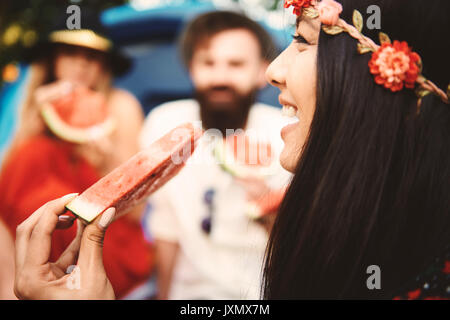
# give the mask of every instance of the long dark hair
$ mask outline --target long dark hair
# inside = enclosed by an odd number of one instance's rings
[[[424,97],[419,113],[417,109],[417,98],[412,90],[393,93],[376,84],[368,68],[370,54],[359,55],[356,50],[356,40],[345,34],[330,36],[321,31],[317,59],[317,104],[308,139],[305,145],[291,185],[282,204],[269,241],[264,271],[263,294],[266,299],[327,298],[390,298],[408,282],[424,269],[434,256],[438,255],[450,241],[450,107],[433,95]],[[449,1],[373,0],[344,0],[342,18],[350,23],[354,8],[365,14],[369,5],[376,4],[381,8],[381,30],[394,39],[407,41],[422,58],[424,63],[423,74],[445,90],[449,82],[450,64],[448,51]],[[369,276],[366,268],[375,264],[381,269],[381,290],[368,290],[366,282]],[[378,42],[378,31],[365,28],[362,32]]]

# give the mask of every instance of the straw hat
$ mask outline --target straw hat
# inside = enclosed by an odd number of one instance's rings
[[[51,29],[47,33],[43,40],[39,42],[25,53],[25,61],[30,62],[46,56],[53,50],[56,45],[61,44],[76,46],[106,53],[108,58],[108,65],[116,76],[126,73],[131,68],[131,60],[122,54],[114,45],[112,41],[108,38],[106,30],[103,26],[98,15],[88,9],[81,8],[81,28],[71,30],[67,28],[67,22],[68,14],[64,11],[59,15],[59,19]]]

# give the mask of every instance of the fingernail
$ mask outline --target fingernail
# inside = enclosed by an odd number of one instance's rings
[[[107,228],[111,222],[112,222],[115,215],[116,209],[114,208],[108,208],[102,215],[99,222],[99,226],[103,228]]]
[[[66,271],[66,275],[67,274],[73,273],[72,272],[76,267],[76,265],[69,265],[71,266],[67,267]]]
[[[68,194],[62,197],[61,199],[65,201],[67,201],[71,200],[77,196],[78,196],[79,193],[70,193],[72,194]]]
[[[63,215],[58,217],[59,221],[71,221],[75,220],[75,217],[71,216]]]

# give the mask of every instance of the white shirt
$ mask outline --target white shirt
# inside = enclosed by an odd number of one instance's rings
[[[246,194],[242,186],[236,183],[230,174],[222,170],[212,155],[211,137],[206,134],[199,141],[197,148],[180,173],[149,198],[151,212],[148,224],[150,234],[155,238],[179,243],[180,248],[172,279],[172,283],[169,294],[169,299],[259,299],[264,255],[268,237],[266,230],[258,223],[250,219],[246,212],[247,207]],[[200,122],[199,104],[194,100],[181,100],[164,104],[154,109],[146,119],[140,139],[140,146],[144,148],[176,126],[185,122]],[[280,109],[261,104],[255,104],[250,110],[246,129],[252,129],[269,139],[276,156],[276,162],[283,146],[279,131],[288,121],[281,113]],[[212,188],[215,192],[214,199],[214,208],[211,233],[207,234],[201,229],[201,222],[208,214],[208,208],[204,200],[205,191]],[[278,165],[276,173],[267,180],[268,185],[275,188],[281,188],[289,182],[290,174]]]

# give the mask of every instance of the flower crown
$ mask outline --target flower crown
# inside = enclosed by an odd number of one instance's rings
[[[363,19],[362,14],[358,11],[354,9],[353,16],[353,25],[348,24],[342,19],[339,16],[342,11],[342,5],[334,0],[324,0],[320,1],[314,0],[285,0],[284,7],[288,8],[292,5],[294,14],[301,15],[314,19],[319,18],[322,24],[322,29],[328,34],[335,35],[346,32],[354,38],[358,40],[357,50],[361,55],[372,51],[372,57],[368,64],[371,72],[374,76],[376,83],[394,92],[400,91],[405,87],[411,89],[416,88],[416,93],[419,98],[418,105],[419,107],[423,97],[431,93],[439,96],[444,103],[449,104],[450,90],[450,84],[446,93],[429,80],[422,75],[422,61],[420,57],[417,53],[412,51],[407,42],[397,40],[392,43],[387,34],[380,32],[379,37],[381,46],[376,44],[375,42],[361,33],[363,26]]]

